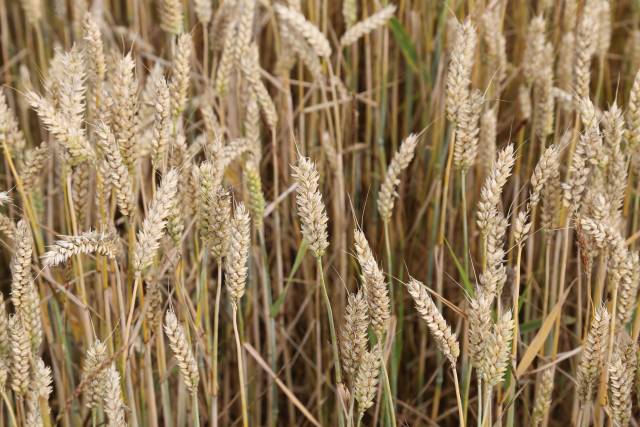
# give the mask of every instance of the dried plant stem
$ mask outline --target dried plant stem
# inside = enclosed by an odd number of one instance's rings
[[[212,386],[211,421],[213,426],[218,426],[218,396],[219,392],[218,375],[219,327],[219,317],[221,296],[222,284],[222,258],[217,258],[217,278],[213,320],[213,339],[212,362]]]
[[[242,347],[240,337],[238,330],[238,306],[234,303],[232,306],[233,328],[237,353],[237,361],[239,378],[239,382],[241,401],[241,409],[242,413],[243,427],[248,427],[249,425],[248,418],[245,375],[244,370],[244,361]]]
[[[459,425],[461,427],[465,427],[465,419],[461,397],[458,375],[456,365],[451,366],[454,379],[454,384],[458,411]]]
[[[390,385],[388,373],[386,367],[386,361],[384,355],[385,351],[380,351],[380,363],[381,369],[383,376],[383,382],[385,399],[388,405],[388,410],[390,418],[391,424],[394,427],[396,427],[396,422],[394,406],[393,397]]]
[[[463,169],[460,176],[461,178],[461,197],[462,208],[461,216],[462,214],[463,231],[463,245],[464,249],[463,258],[464,262],[465,274],[469,275],[469,249],[468,226],[467,211],[466,188],[466,171]]]
[[[337,337],[334,322],[331,302],[329,298],[325,283],[322,261],[321,257],[316,257],[317,267],[321,289],[329,324],[330,334],[332,345],[332,351],[335,373],[336,388],[342,383],[342,375],[341,371]],[[340,425],[344,425],[344,416],[341,410],[339,410],[339,414]],[[339,399],[340,398],[337,394],[335,398]]]

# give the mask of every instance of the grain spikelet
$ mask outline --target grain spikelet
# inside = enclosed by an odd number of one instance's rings
[[[331,48],[329,42],[319,29],[305,18],[301,13],[285,6],[279,4],[275,4],[274,8],[280,20],[285,21],[297,33],[301,35],[313,50],[316,55],[322,57],[329,57],[331,54]]]
[[[248,272],[248,260],[251,236],[250,221],[250,216],[244,205],[241,202],[235,209],[234,216],[230,225],[230,230],[228,250],[225,260],[225,267],[226,285],[233,305],[237,305],[245,291]]]
[[[586,341],[583,347],[581,359],[577,369],[576,380],[577,384],[576,388],[576,392],[579,398],[583,402],[590,402],[597,388],[598,380],[601,371],[603,355],[607,347],[607,337],[609,329],[609,323],[610,317],[606,308],[603,304],[595,312]]]
[[[372,328],[378,337],[382,337],[386,331],[389,320],[391,316],[389,291],[382,271],[376,262],[367,240],[363,232],[357,229],[353,231],[357,258],[361,268],[364,292],[367,301]]]
[[[299,156],[297,165],[292,166],[293,171],[292,175],[298,186],[296,192],[297,196],[296,201],[303,235],[310,247],[316,257],[321,257],[328,246],[327,227],[328,218],[326,212],[321,193],[318,188],[319,182],[319,176],[315,164],[309,159],[303,156]]]
[[[418,136],[415,134],[411,134],[405,138],[396,154],[393,157],[387,169],[385,177],[378,194],[378,211],[382,219],[386,222],[390,220],[394,205],[394,200],[397,196],[396,189],[400,182],[399,176],[409,165],[414,156],[415,151],[418,141]]]
[[[104,178],[113,189],[118,207],[124,216],[131,216],[135,214],[135,202],[133,190],[129,172],[125,164],[116,140],[114,135],[108,127],[104,123],[100,123],[96,128],[97,140],[97,145],[104,158],[103,165],[101,169],[105,174]]]
[[[161,170],[166,161],[166,154],[168,149],[172,123],[170,118],[172,101],[171,93],[164,77],[160,76],[153,85],[155,89],[154,115],[152,148],[152,164],[154,168]]]
[[[363,291],[359,290],[356,294],[349,295],[344,317],[344,325],[341,332],[341,345],[342,367],[347,374],[354,376],[361,365],[361,361],[367,350],[368,339],[367,334],[369,319],[367,302]]]
[[[429,294],[423,284],[412,277],[406,285],[409,293],[412,297],[416,305],[416,308],[421,317],[425,320],[429,329],[435,340],[439,350],[447,357],[452,366],[455,366],[457,359],[460,354],[459,344],[456,336],[448,325]]]
[[[87,349],[82,366],[82,380],[88,382],[84,389],[84,394],[87,407],[94,408],[102,404],[105,393],[105,379],[106,367],[101,367],[107,359],[107,348],[105,344],[97,340]]]
[[[354,397],[358,404],[359,415],[361,418],[365,411],[373,405],[378,383],[378,377],[380,369],[380,354],[381,350],[379,346],[375,346],[371,351],[366,351],[362,357],[353,385]]]
[[[138,234],[134,254],[133,264],[136,274],[140,274],[153,263],[155,255],[158,250],[171,209],[175,201],[177,189],[178,175],[177,171],[172,168],[163,178],[162,182],[151,203],[148,213]]]
[[[11,345],[10,358],[11,362],[10,367],[11,387],[17,395],[24,396],[28,390],[30,382],[31,346],[29,336],[24,327],[22,322],[17,315],[12,315],[9,319],[8,324],[8,328]]]
[[[177,35],[183,31],[183,19],[182,0],[160,0],[160,26],[162,30],[170,34]]]
[[[511,174],[511,170],[515,161],[514,156],[513,145],[509,145],[498,153],[498,158],[494,162],[490,173],[485,180],[481,192],[480,200],[478,204],[478,210],[477,217],[478,226],[482,233],[486,235],[488,233],[490,224],[493,220],[493,213],[500,202],[502,190],[508,179]]]
[[[79,254],[97,254],[111,259],[115,258],[118,252],[118,240],[117,236],[111,233],[89,231],[77,236],[66,236],[61,239],[56,241],[42,257],[43,266],[48,267],[57,266],[66,262],[72,257]]]
[[[33,350],[37,352],[42,342],[42,326],[40,316],[40,303],[38,291],[35,285],[31,271],[32,255],[33,249],[31,231],[27,221],[22,220],[17,223],[17,230],[15,238],[16,246],[14,255],[11,261],[10,267],[12,275],[11,294],[11,299],[21,323],[30,340]]]
[[[538,375],[536,383],[536,389],[534,405],[532,413],[532,425],[537,426],[541,424],[549,410],[551,404],[555,371],[555,365],[549,366],[551,367],[546,368],[540,373]]]
[[[113,363],[107,370],[105,374],[104,385],[104,394],[103,398],[104,404],[104,410],[107,415],[108,421],[108,427],[124,427],[127,425],[125,420],[124,405],[120,384],[120,376]]]
[[[448,68],[446,84],[446,103],[447,119],[451,122],[456,122],[458,119],[458,111],[464,103],[464,101],[469,95],[474,54],[477,40],[476,29],[469,19],[462,23],[456,23],[456,34],[450,61]]]
[[[177,117],[185,109],[189,87],[190,60],[193,49],[191,35],[187,34],[182,34],[178,37],[176,49],[176,55],[173,61],[172,68],[172,76],[169,85],[171,100],[171,107],[173,118]]]
[[[511,341],[513,337],[514,328],[514,324],[511,311],[507,311],[493,327],[492,333],[487,336],[485,342],[486,348],[483,357],[483,361],[480,368],[480,372],[484,380],[491,386],[496,386],[502,382],[510,360],[511,350]]]
[[[187,388],[192,394],[196,394],[199,381],[199,376],[198,367],[189,342],[182,325],[178,321],[178,320],[173,310],[166,311],[164,329],[169,340],[169,344],[176,358],[181,376]]]
[[[484,99],[482,94],[479,90],[474,90],[469,97],[465,98],[462,105],[458,111],[458,118],[456,122],[456,137],[454,151],[454,165],[460,170],[465,172],[473,165],[478,151],[479,121]]]
[[[385,25],[389,19],[393,16],[396,10],[396,5],[390,4],[380,10],[367,18],[350,27],[343,35],[340,40],[340,44],[344,47],[352,45],[365,35],[368,34]]]

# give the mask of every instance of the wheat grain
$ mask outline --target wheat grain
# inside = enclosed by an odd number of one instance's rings
[[[388,323],[391,316],[390,301],[389,291],[385,282],[384,274],[376,262],[367,240],[363,232],[357,229],[353,231],[357,258],[361,268],[364,293],[367,301],[372,328],[378,337],[382,337],[387,330]]]
[[[350,294],[348,298],[348,303],[345,309],[344,324],[341,333],[341,345],[342,367],[347,374],[355,376],[367,349],[368,340],[367,333],[369,322],[368,305],[364,292],[360,290],[355,294]]]
[[[181,33],[183,29],[183,17],[182,2],[179,0],[160,0],[160,26],[162,30],[170,34],[177,35]]]
[[[604,353],[607,347],[607,337],[609,329],[609,321],[610,317],[606,307],[600,305],[595,312],[591,324],[587,338],[583,346],[582,355],[577,369],[576,380],[577,384],[576,388],[576,392],[579,398],[583,402],[588,402],[592,399],[597,386],[597,381],[599,377]]]
[[[30,382],[31,362],[31,344],[28,333],[25,329],[21,320],[16,314],[9,317],[8,324],[9,339],[11,344],[10,351],[10,367],[11,387],[17,395],[24,396],[28,390]]]
[[[161,184],[152,201],[147,215],[144,220],[142,227],[139,231],[137,237],[133,260],[133,264],[136,274],[140,274],[153,263],[160,244],[171,208],[175,202],[178,179],[178,172],[171,168],[163,178]]]
[[[378,193],[378,211],[383,221],[388,222],[391,217],[394,205],[394,200],[397,196],[396,189],[400,182],[399,176],[409,165],[414,156],[417,145],[419,140],[417,134],[411,134],[405,138],[397,152],[393,157],[387,169],[383,183]]]
[[[395,14],[396,6],[392,4],[390,4],[380,10],[372,15],[350,27],[343,35],[340,40],[340,44],[344,47],[349,46],[357,42],[362,37],[384,26],[391,17]]]
[[[177,361],[181,376],[188,390],[193,394],[197,393],[199,378],[197,363],[183,327],[179,322],[175,314],[172,310],[167,310],[165,318],[164,330],[169,340],[169,344],[174,354]]]
[[[552,400],[552,396],[555,372],[555,365],[552,365],[539,373],[536,382],[536,389],[534,405],[532,413],[532,425],[537,426],[543,422],[549,410]]]
[[[189,87],[190,60],[193,48],[191,34],[180,34],[177,40],[176,54],[172,64],[172,76],[169,84],[169,88],[171,100],[171,108],[173,117],[176,117],[184,111],[186,105]]]
[[[471,76],[473,65],[473,59],[476,46],[476,29],[469,19],[462,23],[456,23],[456,34],[450,61],[448,68],[446,84],[446,105],[447,119],[452,122],[458,121],[458,112],[464,102],[469,96],[471,81]]]
[[[251,238],[250,231],[250,216],[243,203],[235,207],[234,215],[229,228],[230,234],[227,254],[225,258],[225,265],[226,285],[233,305],[237,305],[245,291],[248,272],[248,258]]]
[[[116,257],[119,251],[118,247],[119,245],[117,236],[111,233],[89,231],[77,236],[66,236],[61,239],[56,241],[42,257],[43,266],[48,267],[57,266],[66,262],[72,257],[81,254],[97,254],[112,259]]]
[[[319,180],[319,176],[314,163],[309,159],[299,155],[297,165],[292,166],[293,172],[292,176],[295,180],[298,186],[296,193],[296,203],[302,227],[302,233],[308,244],[316,257],[321,257],[328,247],[327,232],[327,225],[328,219],[323,201],[322,196],[318,188]]]
[[[425,321],[439,349],[445,356],[454,367],[460,353],[459,345],[457,338],[439,311],[423,284],[411,277],[409,281],[406,285],[409,293],[415,302],[417,311]]]
[[[380,354],[381,350],[379,346],[375,346],[371,351],[366,351],[362,357],[353,386],[354,397],[358,404],[359,415],[361,418],[365,411],[373,405],[378,383],[378,377],[380,369]]]
[[[322,57],[329,57],[331,54],[331,48],[329,42],[316,26],[310,22],[299,12],[295,10],[279,4],[274,5],[274,9],[280,19],[290,25],[293,30],[305,39],[316,55]]]

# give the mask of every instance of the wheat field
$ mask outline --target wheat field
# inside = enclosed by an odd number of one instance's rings
[[[580,426],[640,426],[640,299],[640,2],[623,0],[0,0],[0,426],[337,426]]]

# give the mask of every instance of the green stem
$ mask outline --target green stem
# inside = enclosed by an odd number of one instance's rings
[[[237,303],[233,303],[232,307],[233,323],[233,328],[236,345],[238,370],[241,401],[241,409],[242,413],[243,427],[249,427],[248,419],[247,402],[245,385],[244,364],[241,341],[238,329],[238,324],[237,320],[238,316],[238,308]]]

